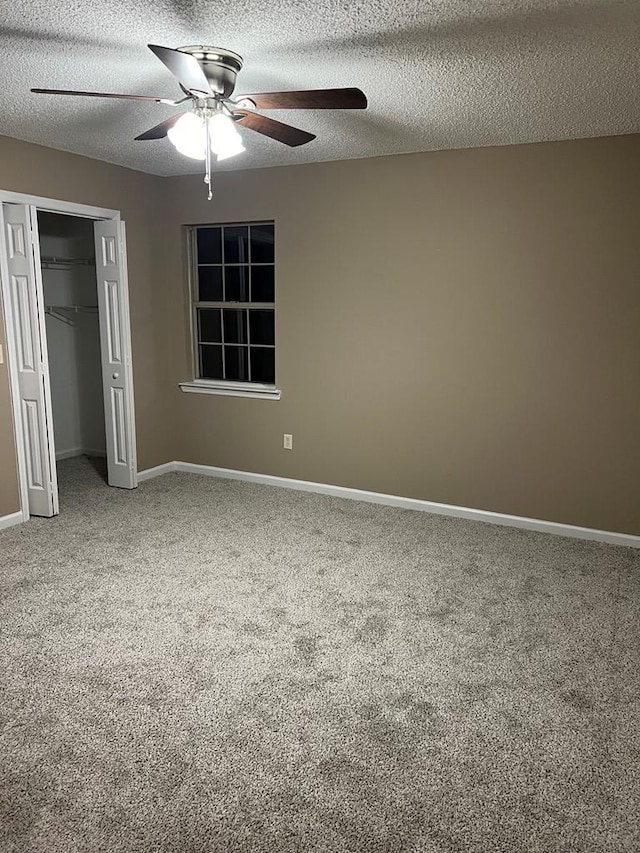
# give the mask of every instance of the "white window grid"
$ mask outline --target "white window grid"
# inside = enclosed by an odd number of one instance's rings
[[[191,226],[187,230],[189,258],[189,277],[192,309],[191,314],[194,377],[201,378],[200,346],[221,347],[223,377],[226,377],[225,347],[245,348],[247,355],[247,380],[235,380],[244,384],[251,383],[251,347],[275,350],[276,331],[275,326],[275,224],[273,220],[263,221],[216,223]],[[250,270],[254,267],[270,267],[274,269],[274,302],[230,301],[225,300],[226,290],[226,278],[225,271],[227,267],[245,267],[249,273],[249,298],[252,290],[252,278]],[[245,317],[247,341],[243,343],[225,341],[224,326],[224,315],[220,313],[221,335],[221,342],[205,342],[200,340],[200,329],[198,309],[244,310]],[[274,226],[274,262],[251,262],[251,228],[265,225]],[[220,264],[208,263],[198,263],[197,242],[197,231],[205,228],[221,228],[221,260]],[[274,344],[251,343],[251,331],[248,311],[264,309],[274,311]],[[237,262],[226,262],[225,253],[224,228],[248,227],[248,238],[247,247],[248,259]],[[199,299],[199,280],[198,269],[200,266],[221,268],[223,300],[203,301]]]

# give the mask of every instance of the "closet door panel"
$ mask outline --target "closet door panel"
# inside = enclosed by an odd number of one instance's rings
[[[5,203],[3,207],[3,218],[5,226],[11,307],[11,322],[15,347],[21,416],[18,430],[24,456],[27,484],[28,510],[30,515],[50,517],[58,513],[54,439],[52,421],[40,263],[37,230],[37,216],[35,208],[25,205]]]
[[[95,222],[95,239],[101,350],[106,433],[108,481],[110,485],[129,489],[137,487],[137,471],[133,401],[127,280],[125,260],[126,254],[124,223],[114,220]]]

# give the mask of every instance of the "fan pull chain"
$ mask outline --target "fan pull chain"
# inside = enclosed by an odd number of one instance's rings
[[[206,148],[206,165],[205,182],[208,187],[208,200],[212,200],[211,177],[211,156],[210,123],[210,119],[206,115],[205,120]]]

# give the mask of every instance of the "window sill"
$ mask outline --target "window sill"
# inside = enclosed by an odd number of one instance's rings
[[[181,390],[186,393],[206,394],[261,399],[279,400],[282,392],[274,386],[255,383],[220,382],[203,380],[194,380],[189,382],[178,383]]]

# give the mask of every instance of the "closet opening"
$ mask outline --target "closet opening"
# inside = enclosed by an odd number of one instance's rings
[[[22,521],[34,516],[51,517],[59,513],[59,472],[61,493],[72,492],[83,478],[101,490],[103,485],[133,490],[138,485],[128,289],[126,229],[118,211],[0,190],[0,283],[4,316]]]
[[[56,464],[59,493],[64,499],[65,489],[72,489],[88,479],[101,480],[107,486],[105,415],[103,397],[99,317],[93,221],[84,218],[49,212],[38,212],[38,224],[47,350]]]

